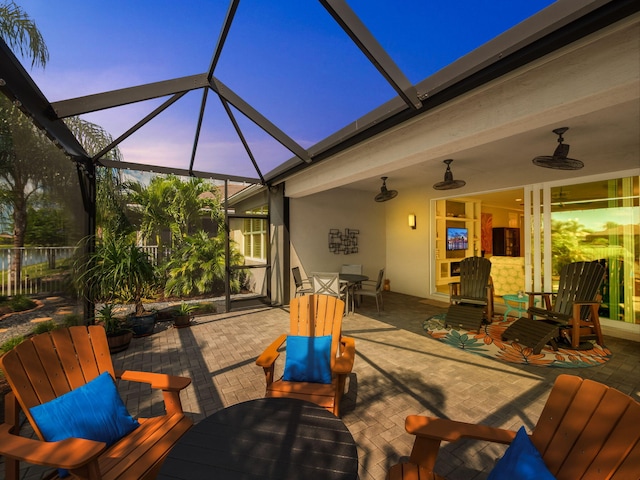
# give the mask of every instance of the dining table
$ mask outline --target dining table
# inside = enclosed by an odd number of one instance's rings
[[[293,398],[261,398],[240,403],[220,410],[195,425],[175,445],[164,462],[157,480],[202,480],[206,479],[227,480],[292,480],[296,479],[313,480],[355,480],[358,476],[358,459],[355,441],[343,421],[327,410],[313,403]]]
[[[339,273],[339,281],[344,284],[346,284],[346,302],[347,314],[355,311],[355,294],[357,286],[362,282],[369,280],[368,276],[360,274],[344,273]]]

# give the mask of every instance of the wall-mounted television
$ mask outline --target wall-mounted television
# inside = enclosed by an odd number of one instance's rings
[[[446,232],[447,236],[446,243],[446,249],[449,251],[463,250],[467,250],[469,245],[468,240],[468,228],[451,227],[447,227]]]

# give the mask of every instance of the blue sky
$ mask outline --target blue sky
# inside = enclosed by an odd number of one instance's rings
[[[307,148],[394,97],[396,94],[341,30],[317,0],[242,0],[215,75],[303,147]],[[192,0],[185,2],[162,0],[83,0],[17,0],[35,21],[51,53],[47,68],[30,71],[48,100],[55,101],[207,71],[228,5],[226,1]],[[550,4],[550,0],[504,1],[348,0],[351,7],[414,84]],[[190,156],[201,92],[192,92],[120,146],[126,162],[159,162],[185,169]],[[210,97],[195,167],[213,164],[231,174],[256,176],[218,100]],[[99,124],[116,137],[161,103],[160,99],[84,116],[88,120]],[[248,140],[265,172],[292,156],[287,150],[251,126]],[[240,117],[242,126],[251,123]]]

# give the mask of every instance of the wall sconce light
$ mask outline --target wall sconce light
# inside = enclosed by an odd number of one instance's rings
[[[416,229],[416,215],[414,214],[409,214],[408,217],[408,224],[412,229]]]

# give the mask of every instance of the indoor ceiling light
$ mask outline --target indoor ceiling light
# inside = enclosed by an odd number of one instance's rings
[[[570,127],[562,127],[552,130],[558,137],[558,145],[552,156],[541,156],[535,157],[532,161],[535,165],[547,168],[563,170],[577,170],[584,167],[584,163],[580,160],[572,159],[567,157],[570,146],[563,143],[563,138],[562,136]]]
[[[446,190],[459,188],[465,186],[466,182],[462,180],[454,180],[453,175],[450,168],[450,164],[454,161],[451,159],[447,159],[443,161],[447,166],[444,176],[444,181],[434,184],[433,188],[437,190]]]
[[[383,182],[380,193],[375,196],[375,202],[383,202],[387,201],[396,197],[398,193],[396,190],[388,190],[386,186],[386,179],[389,177],[381,177]]]

